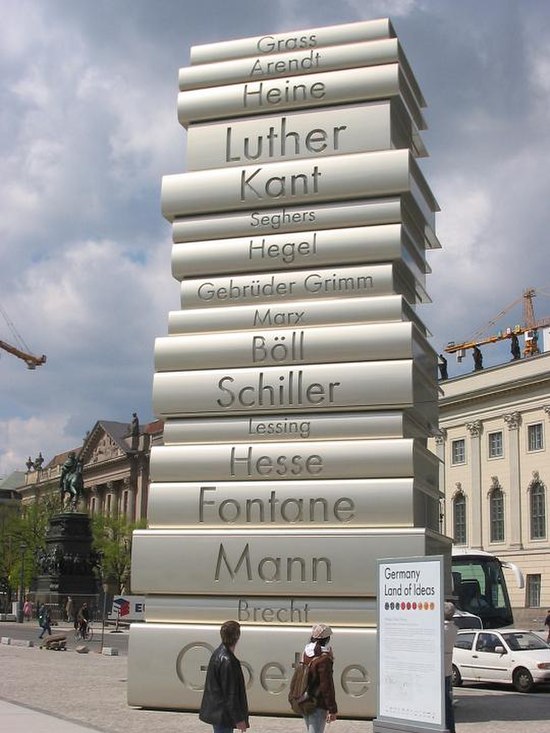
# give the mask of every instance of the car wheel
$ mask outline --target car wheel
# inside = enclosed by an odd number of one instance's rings
[[[532,676],[528,670],[524,668],[519,668],[514,671],[513,678],[513,684],[515,689],[519,692],[525,693],[530,692],[533,688],[534,684]]]
[[[457,667],[453,664],[452,667],[452,673],[451,678],[452,686],[455,687],[461,686],[463,681],[460,673]]]

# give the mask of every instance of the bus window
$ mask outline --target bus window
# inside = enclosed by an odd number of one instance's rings
[[[477,555],[473,553],[469,555],[454,555],[452,559],[452,574],[454,595],[457,607],[462,611],[473,614],[481,619],[484,628],[496,628],[513,624],[512,612],[501,564],[497,557],[489,555]]]

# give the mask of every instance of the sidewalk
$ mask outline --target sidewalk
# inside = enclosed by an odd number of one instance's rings
[[[199,721],[196,712],[153,711],[127,707],[126,698],[127,660],[125,656],[106,657],[94,652],[83,654],[50,651],[46,649],[0,645],[0,730],[16,733],[27,733],[31,730],[40,733],[82,733],[95,731],[105,733],[151,733],[210,733],[210,728]],[[457,733],[532,733],[550,733],[550,688],[531,694],[519,694],[505,688],[472,687],[456,690],[459,705],[456,709]],[[250,733],[304,733],[304,722],[296,717],[282,718],[252,716]],[[327,728],[327,733],[372,733],[372,723],[368,721],[338,720]],[[16,638],[15,629],[10,636]]]
[[[56,716],[44,714],[43,712],[29,707],[6,702],[0,699],[0,718],[2,730],[18,733],[25,731],[33,730],[39,733],[85,733],[89,731],[97,731],[100,729],[86,727]]]

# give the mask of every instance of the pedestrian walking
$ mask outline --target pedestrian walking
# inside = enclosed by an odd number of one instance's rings
[[[245,731],[249,728],[247,699],[244,678],[240,662],[234,654],[235,647],[240,637],[240,624],[235,621],[227,621],[220,627],[221,644],[212,654],[208,666],[199,716],[200,720],[213,726],[213,733],[231,733],[236,728],[240,731]]]
[[[90,619],[90,611],[86,602],[84,602],[78,611],[75,623],[75,629],[78,628],[80,632],[82,638],[85,639],[87,635],[88,627]]]
[[[316,702],[316,706],[312,713],[303,715],[307,733],[323,733],[327,722],[333,722],[337,717],[337,706],[335,698],[335,691],[333,677],[333,653],[330,644],[330,638],[332,634],[331,627],[324,623],[314,624],[311,631],[310,640],[306,645],[302,657],[303,661],[309,665],[311,670],[311,681],[310,686]]]
[[[39,624],[42,629],[41,633],[38,638],[42,639],[46,631],[48,632],[48,636],[52,634],[51,627],[51,614],[47,606],[44,604],[40,611],[39,620]]]
[[[24,620],[28,622],[30,622],[32,618],[32,610],[33,612],[32,602],[27,598],[23,606],[23,612]]]
[[[547,642],[550,643],[550,610],[549,608],[544,622],[544,626],[548,627],[548,633]]]
[[[73,600],[71,596],[68,596],[65,608],[66,618],[67,622],[72,622],[74,619],[74,604]]]
[[[453,650],[457,635],[458,630],[453,619],[455,611],[455,607],[453,603],[449,602],[445,602],[444,607],[444,665],[445,687],[445,712],[446,728],[449,733],[455,733],[455,726],[453,702],[452,689],[452,664]]]

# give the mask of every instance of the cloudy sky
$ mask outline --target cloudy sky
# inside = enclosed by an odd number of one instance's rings
[[[0,339],[15,344],[18,333],[34,354],[47,354],[47,365],[31,372],[16,358],[0,350],[0,476],[24,467],[25,459],[41,451],[46,459],[79,444],[98,419],[128,421],[135,410],[143,422],[152,419],[151,391],[154,337],[166,334],[168,310],[178,308],[178,288],[170,273],[171,230],[160,214],[160,176],[185,171],[185,132],[176,119],[177,69],[188,64],[190,46],[233,38],[390,16],[428,102],[425,142],[432,157],[420,163],[442,208],[436,228],[444,249],[432,254],[428,289],[435,303],[422,311],[438,351],[450,340],[468,339],[530,286],[540,291],[535,303],[538,317],[550,315],[550,281],[547,244],[550,208],[550,2],[538,0],[230,0],[3,0],[0,30]],[[485,348],[485,365],[509,359],[508,349]],[[449,361],[450,376],[471,370],[469,355],[461,366]],[[522,320],[518,307],[497,325],[511,325]]]

